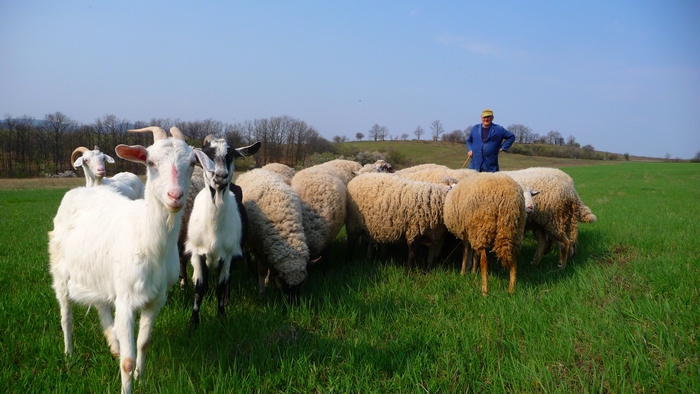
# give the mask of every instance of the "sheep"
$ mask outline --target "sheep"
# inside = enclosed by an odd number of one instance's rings
[[[337,159],[322,163],[319,165],[332,171],[343,181],[343,183],[347,185],[349,181],[355,177],[359,172],[363,168],[361,164],[355,161],[348,160],[342,159]]]
[[[110,156],[100,151],[99,147],[96,144],[93,150],[89,150],[85,147],[81,146],[77,147],[71,154],[71,162],[74,169],[82,167],[86,181],[86,187],[90,187],[103,184],[111,186],[118,192],[133,200],[143,198],[144,194],[144,186],[142,181],[135,174],[127,172],[116,173],[112,178],[105,178],[106,173],[105,168],[105,161],[109,163],[115,163],[114,159]]]
[[[276,174],[282,178],[288,185],[291,185],[292,178],[294,177],[296,172],[295,169],[283,164],[279,163],[268,163],[261,168]]]
[[[426,170],[450,170],[450,168],[446,166],[433,163],[426,163],[424,164],[416,165],[399,170],[395,172],[398,175],[403,175]]]
[[[193,311],[189,323],[191,327],[197,327],[199,323],[199,312],[202,300],[207,290],[209,271],[219,267],[217,286],[218,315],[222,316],[230,287],[230,274],[232,258],[243,258],[244,219],[247,218],[240,194],[240,188],[230,183],[234,172],[234,158],[256,153],[260,146],[259,142],[248,147],[237,149],[230,147],[224,139],[209,135],[205,138],[202,150],[209,160],[201,160],[206,187],[197,193],[189,219],[187,229],[187,239],[185,243],[185,252],[190,255],[193,268],[193,280],[195,291]],[[206,264],[201,263],[205,256]],[[241,202],[240,208],[237,202]]]
[[[144,199],[130,200],[104,186],[76,188],[65,193],[54,220],[54,229],[48,233],[49,241],[50,271],[53,278],[53,287],[60,307],[65,353],[70,356],[73,351],[71,301],[94,306],[98,311],[103,331],[112,354],[120,357],[120,371],[123,394],[132,392],[132,375],[135,380],[144,373],[146,353],[155,319],[166,301],[168,288],[177,280],[177,237],[181,222],[182,211],[188,194],[192,170],[196,161],[206,159],[204,153],[187,145],[181,132],[176,127],[169,130],[174,138],[169,138],[161,127],[147,127],[129,132],[153,132],[154,144],[148,147],[119,145],[114,149],[121,158],[147,165],[147,172]],[[141,310],[138,336],[135,350],[134,337],[135,310]]]
[[[311,258],[319,258],[335,238],[345,223],[346,213],[347,189],[345,181],[351,174],[355,174],[354,170],[357,166],[348,161],[333,161],[303,169],[295,174],[291,183],[292,189],[300,196],[302,207],[304,229]],[[357,172],[359,174],[371,172],[388,172],[393,171],[391,165],[383,160],[379,160],[361,167]]]
[[[178,247],[180,259],[180,268],[179,281],[181,290],[186,289],[187,279],[187,267],[191,254],[186,250],[185,246],[187,238],[190,216],[194,207],[194,202],[200,191],[208,187],[205,179],[207,176],[202,168],[198,166],[193,169],[190,191],[183,212],[183,221],[178,239]],[[246,236],[248,223],[244,207],[243,207],[240,187],[230,182],[229,189],[234,195],[242,221],[243,230],[242,244]],[[256,153],[259,149],[261,143],[257,142],[247,147],[236,148],[234,155],[236,157],[249,156]],[[228,282],[226,285],[227,289],[224,293],[224,302],[227,303],[228,291]],[[209,135],[203,140],[203,145],[206,145],[206,141],[214,137]],[[221,156],[217,159],[214,155],[213,160],[226,160],[226,156]]]
[[[409,247],[408,259],[405,266],[405,274],[409,273],[415,256],[416,244],[425,244],[429,247],[426,267],[430,267],[434,258],[441,250],[446,232],[443,222],[443,204],[450,188],[446,186],[410,180],[392,174],[378,173],[361,174],[347,184],[348,195],[346,225],[348,252],[348,259],[352,260],[354,247],[359,236],[367,237],[371,243],[394,243],[404,239]]]
[[[515,287],[517,264],[516,256],[521,246],[526,219],[525,207],[523,193],[518,183],[506,175],[498,173],[480,173],[460,181],[447,196],[444,206],[444,223],[449,231],[464,242],[464,251],[461,274],[465,274],[468,262],[471,262],[475,250],[480,257],[482,280],[482,294],[488,294],[488,272],[487,249],[493,249],[502,265],[510,271],[509,293],[513,292]]]
[[[530,168],[522,170],[504,172],[522,186],[538,190],[540,193],[536,200],[536,210],[528,216],[526,230],[531,230],[537,239],[537,249],[531,264],[538,265],[543,255],[550,247],[552,241],[557,241],[559,248],[559,259],[558,268],[562,271],[565,267],[569,256],[573,255],[578,236],[578,222],[590,223],[595,222],[596,218],[588,207],[583,204],[574,187],[572,178],[560,170],[552,168]]]
[[[301,201],[297,193],[278,176],[269,171],[258,168],[239,175],[235,182],[243,190],[243,201],[250,224],[249,234],[246,245],[257,261],[259,280],[259,288],[262,292],[270,279],[293,301],[297,298],[301,287],[307,279],[307,268],[310,263],[309,252],[303,227]]]

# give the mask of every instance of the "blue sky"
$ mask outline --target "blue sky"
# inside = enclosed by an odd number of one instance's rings
[[[404,1],[216,1],[194,2],[170,1],[1,1],[0,7],[0,115],[31,115],[38,119],[57,110],[84,124],[109,113],[131,121],[161,118],[200,120],[211,118],[229,123],[286,115],[306,122],[330,140],[336,134],[353,139],[376,123],[387,127],[391,136],[410,135],[418,125],[428,131],[432,121],[440,120],[448,132],[478,123],[481,109],[492,108],[498,125],[522,124],[543,135],[553,130],[601,150],[642,156],[691,158],[700,148],[700,1],[554,1],[550,2]]]

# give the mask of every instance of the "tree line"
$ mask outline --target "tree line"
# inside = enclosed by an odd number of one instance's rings
[[[311,155],[332,150],[330,142],[321,136],[315,129],[304,122],[288,116],[281,116],[229,124],[212,119],[189,121],[174,119],[153,118],[149,121],[132,121],[107,114],[88,124],[79,123],[62,112],[57,112],[38,119],[28,115],[16,117],[6,114],[0,124],[0,177],[13,177],[20,178],[58,175],[74,169],[70,160],[71,154],[75,148],[82,146],[92,149],[96,146],[103,152],[117,159],[113,150],[119,144],[151,146],[153,140],[150,134],[130,133],[126,130],[151,126],[159,126],[166,130],[173,126],[178,127],[188,138],[191,145],[199,147],[203,138],[210,134],[225,138],[230,145],[235,147],[244,146],[257,141],[262,143],[261,150],[254,157],[255,165],[261,166],[271,162],[278,162],[293,166],[303,166]],[[108,172],[112,174],[123,171],[142,173],[142,169],[138,164],[122,160],[116,160],[115,165]]]

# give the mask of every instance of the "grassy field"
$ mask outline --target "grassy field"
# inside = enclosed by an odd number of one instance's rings
[[[507,295],[508,275],[494,265],[489,280],[490,297],[482,297],[478,275],[459,276],[459,251],[451,254],[426,275],[415,269],[407,278],[403,274],[404,253],[399,251],[387,260],[344,261],[344,238],[340,234],[329,257],[311,272],[299,305],[290,306],[274,288],[259,296],[253,276],[242,266],[235,271],[231,303],[224,318],[217,318],[213,294],[204,301],[201,327],[193,333],[186,329],[194,291],[173,289],[157,321],[151,343],[145,378],[136,385],[136,393],[211,392],[596,392],[700,392],[700,166],[692,164],[618,163],[563,168],[575,180],[578,193],[598,217],[597,223],[580,225],[579,250],[562,273],[556,270],[556,253],[547,254],[538,268],[528,264],[534,252],[534,242],[529,234],[519,257],[518,279],[515,294]],[[65,360],[59,313],[47,267],[47,234],[65,188],[15,189],[6,185],[0,192],[0,349],[0,392],[115,392],[120,388],[118,362],[111,357],[100,330],[96,311],[74,307],[74,357]]]

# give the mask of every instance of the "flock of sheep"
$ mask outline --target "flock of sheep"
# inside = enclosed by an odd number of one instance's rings
[[[342,228],[346,227],[349,260],[360,238],[369,252],[390,243],[404,242],[408,245],[407,274],[416,260],[422,259],[424,270],[432,265],[450,236],[464,242],[462,274],[481,265],[483,294],[487,294],[487,251],[493,250],[503,266],[510,270],[509,293],[515,289],[516,259],[525,230],[532,230],[538,244],[532,264],[537,264],[554,242],[559,246],[559,267],[563,269],[576,247],[579,222],[594,222],[597,218],[581,201],[568,174],[549,167],[497,173],[477,173],[472,170],[456,170],[433,164],[420,165],[394,172],[390,165],[382,160],[363,166],[351,160],[335,160],[298,171],[276,162],[244,173],[232,182],[235,158],[255,154],[261,143],[241,148],[230,147],[224,139],[207,136],[201,149],[189,146],[178,128],[170,128],[171,138],[164,129],[153,126],[129,132],[151,132],[155,141],[150,147],[118,145],[114,151],[123,159],[146,165],[146,184],[133,174],[121,173],[106,179],[104,165],[115,160],[96,149],[77,148],[71,157],[74,167],[83,167],[87,186],[67,191],[59,207],[49,239],[50,271],[60,308],[65,354],[72,354],[72,322],[71,301],[95,307],[112,354],[120,359],[122,392],[131,393],[133,379],[144,372],[146,350],[156,316],[165,303],[168,289],[179,280],[182,289],[186,284],[187,263],[193,266],[194,304],[189,326],[199,325],[199,309],[207,289],[209,270],[215,270],[218,313],[222,315],[229,296],[231,264],[251,255],[257,266],[259,289],[273,283],[293,299],[307,279],[309,265],[328,256],[328,248]],[[141,310],[138,337],[134,342],[135,310]]]

